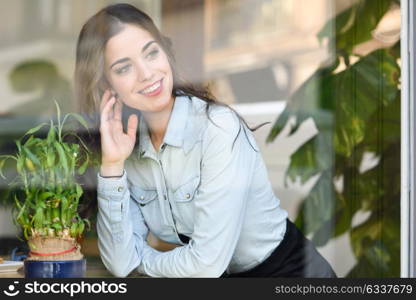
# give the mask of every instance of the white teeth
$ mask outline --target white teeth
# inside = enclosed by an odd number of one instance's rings
[[[140,93],[145,94],[146,94],[150,93],[154,91],[160,87],[160,83],[162,82],[159,81],[157,82],[152,86],[148,88],[141,91]]]

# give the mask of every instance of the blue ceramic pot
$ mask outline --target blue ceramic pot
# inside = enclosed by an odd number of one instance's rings
[[[24,263],[25,278],[81,278],[85,277],[86,269],[86,258],[80,260],[58,261],[31,261],[25,260]]]

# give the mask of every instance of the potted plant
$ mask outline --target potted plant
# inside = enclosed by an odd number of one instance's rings
[[[5,178],[2,170],[7,160],[12,160],[17,175],[9,184],[13,186],[14,210],[14,224],[22,229],[23,235],[28,242],[30,252],[24,263],[26,277],[84,277],[86,269],[86,261],[80,251],[79,241],[86,227],[90,225],[89,221],[80,217],[77,210],[83,189],[76,179],[78,175],[82,175],[88,167],[90,159],[90,152],[73,127],[64,131],[70,124],[64,124],[72,117],[88,130],[86,122],[80,115],[72,113],[66,114],[61,121],[60,108],[56,102],[57,112],[57,122],[43,123],[29,130],[23,137],[16,141],[16,150],[14,155],[0,155],[0,175]],[[39,137],[40,130],[46,128],[47,134]]]

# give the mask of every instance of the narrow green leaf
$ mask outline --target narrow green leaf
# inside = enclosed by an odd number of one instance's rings
[[[38,167],[41,168],[42,166],[41,162],[40,161],[37,156],[32,153],[29,149],[30,148],[24,147],[23,146],[23,150],[31,161]]]
[[[85,172],[89,164],[89,157],[87,154],[84,162],[80,167],[78,170],[78,174],[81,175],[83,175]],[[0,169],[1,171],[1,166]]]
[[[84,118],[78,114],[74,113],[69,113],[65,116],[64,121],[62,125],[63,126],[65,121],[66,121],[67,118],[72,117],[76,119],[88,132],[89,130],[88,125]]]
[[[60,164],[64,169],[67,175],[69,172],[69,167],[67,159],[65,152],[63,148],[59,142],[55,141],[54,144],[55,148],[57,151],[59,156]]]
[[[51,119],[50,123],[50,127],[47,138],[47,142],[50,144],[52,144],[55,140],[56,139],[55,134],[56,133],[55,130],[55,125],[54,127],[53,122]]]
[[[88,230],[91,230],[91,224],[89,220],[87,219],[83,219],[83,220],[88,226]]]
[[[58,129],[58,132],[61,132],[61,113],[59,105],[57,101],[55,100],[54,100],[57,112]],[[60,138],[61,138],[60,134],[59,137]]]
[[[29,135],[35,133],[43,127],[49,125],[46,123],[41,123],[41,124],[35,127],[28,130],[24,135],[24,136]]]
[[[51,192],[42,192],[39,196],[39,200],[42,201],[44,201],[49,198],[54,196],[55,194]]]
[[[81,236],[83,232],[85,227],[85,223],[81,220],[78,224],[77,229],[77,235],[80,236]]]
[[[73,223],[72,224],[70,230],[70,234],[72,237],[76,237],[77,233],[77,228],[78,224],[75,222]]]

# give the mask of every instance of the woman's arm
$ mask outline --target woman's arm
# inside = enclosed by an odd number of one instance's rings
[[[134,210],[135,206],[130,204],[130,193],[128,188],[126,172],[123,170],[126,159],[131,154],[135,144],[138,119],[136,115],[131,115],[128,120],[127,133],[124,133],[122,123],[122,102],[111,95],[110,91],[106,90],[102,96],[100,110],[100,124],[101,146],[102,152],[100,173],[107,178],[98,175],[97,196],[98,200],[97,232],[99,237],[98,244],[101,257],[105,266],[116,276],[125,277],[140,263],[147,233],[147,229],[139,210]],[[116,177],[123,173],[122,177]]]
[[[140,264],[148,230],[139,208],[130,198],[130,193],[128,187],[125,170],[123,176],[119,178],[104,178],[98,175],[98,185],[97,189],[98,199],[98,210],[97,223],[98,245],[102,261],[108,270],[117,277],[125,277]]]
[[[234,114],[230,113],[221,113],[211,117],[220,128],[210,123],[203,137],[203,157],[201,163],[201,183],[194,200],[195,213],[194,232],[191,237],[189,244],[164,253],[156,253],[145,247],[143,252],[143,256],[138,270],[153,277],[219,277],[225,270],[230,262],[240,235],[245,213],[247,196],[256,162],[257,154],[248,143],[243,128]],[[233,148],[233,143],[238,132],[239,134]]]

